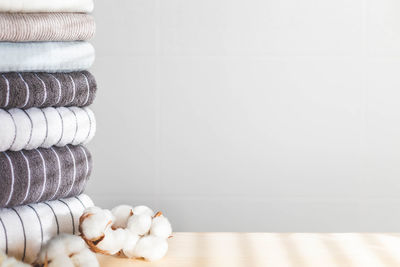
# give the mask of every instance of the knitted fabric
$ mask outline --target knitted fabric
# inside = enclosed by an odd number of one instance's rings
[[[87,70],[93,64],[95,56],[94,48],[90,43],[79,41],[72,42],[28,42],[22,43],[0,42],[0,72],[67,72]]]
[[[0,109],[0,120],[1,124],[0,139],[0,151],[4,151],[8,150],[17,151],[24,149],[29,150],[41,147],[48,148],[52,146],[64,146],[68,144],[76,145],[88,143],[94,136],[96,129],[96,121],[93,112],[87,107],[83,108],[73,107],[68,108],[64,107],[54,108],[50,107],[45,109],[31,108],[26,110],[18,109],[14,109],[6,110]]]
[[[21,108],[25,109],[33,107],[38,107],[42,108],[52,106],[56,107],[67,106],[76,106],[80,107],[87,106],[93,103],[97,88],[96,81],[92,74],[86,71],[81,72],[61,73],[30,73],[26,72],[20,73],[13,72],[7,73],[0,73],[0,108],[10,109],[11,108]]]
[[[17,42],[42,41],[72,41],[87,40],[92,38],[95,32],[95,23],[93,18],[91,15],[76,13],[33,13],[29,14],[23,13],[0,13],[0,41]]]

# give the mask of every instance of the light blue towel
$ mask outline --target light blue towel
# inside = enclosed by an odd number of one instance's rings
[[[0,72],[68,72],[86,70],[90,68],[94,62],[95,56],[94,48],[89,42],[77,41],[75,42],[32,42],[22,43],[0,42]]]

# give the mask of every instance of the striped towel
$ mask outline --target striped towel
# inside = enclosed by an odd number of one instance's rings
[[[0,13],[0,41],[18,42],[41,41],[70,41],[87,40],[92,38],[95,32],[95,23],[93,17],[90,15],[78,13],[32,13],[28,14],[24,13]]]
[[[22,43],[0,42],[0,72],[68,72],[85,70],[91,67],[94,61],[95,55],[93,46],[89,43],[80,41],[74,42],[32,42]]]
[[[34,204],[7,209],[0,209],[0,250],[9,255],[30,263],[34,261],[42,245],[58,234],[63,233],[78,234],[79,219],[85,209],[94,205],[92,201],[87,195],[81,195],[76,197]]]
[[[93,11],[94,4],[92,0],[30,0],[0,0],[0,12],[19,12],[23,13],[32,12],[75,12],[88,13]]]
[[[90,108],[86,107],[82,108],[74,107],[63,107],[55,108],[49,107],[44,109],[32,108],[26,110],[18,109],[14,109],[6,110],[0,109],[0,120],[1,124],[0,139],[0,151],[4,151],[8,150],[17,151],[24,149],[30,150],[40,147],[48,148],[52,146],[64,146],[68,144],[78,145],[88,143],[94,136],[96,129],[96,121],[93,113]]]
[[[68,146],[62,147],[53,147],[49,149],[23,150],[15,152],[9,151],[0,153],[0,207],[11,207],[26,204],[74,196],[81,194],[85,188],[87,182],[92,170],[92,157],[88,150],[82,146]]]
[[[97,88],[96,81],[92,74],[86,71],[81,72],[61,73],[26,73],[28,72],[18,73],[14,72],[8,73],[0,73],[0,108],[22,108],[39,107],[41,108],[53,106],[57,107],[66,106],[76,106],[80,107],[92,104],[94,100]]]

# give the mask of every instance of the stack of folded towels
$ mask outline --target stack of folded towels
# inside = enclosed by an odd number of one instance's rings
[[[87,107],[95,100],[96,84],[94,77],[87,71],[94,61],[94,48],[87,41],[94,35],[95,27],[93,17],[89,14],[93,8],[93,0],[0,0],[0,240],[0,249],[9,255],[30,263],[34,260],[42,245],[55,235],[62,233],[77,233],[79,217],[87,207],[93,206],[91,199],[83,193],[92,169],[92,161],[90,153],[83,145],[89,142],[95,134],[96,124],[93,112]]]

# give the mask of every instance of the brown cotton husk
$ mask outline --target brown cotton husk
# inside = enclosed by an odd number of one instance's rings
[[[161,211],[157,212],[153,217],[154,218],[164,215],[163,214]]]
[[[85,219],[93,215],[89,213],[82,215],[79,220],[79,230],[81,238],[82,238],[93,252],[102,254],[107,255],[112,255],[106,251],[100,249],[96,246],[105,238],[105,234],[103,232],[103,235],[98,238],[94,239],[96,240],[91,240],[85,237],[82,227],[82,224]],[[112,221],[108,221],[110,222],[105,226],[108,227],[111,223],[112,225]]]
[[[101,243],[101,240],[95,243],[92,241],[88,240],[81,236],[89,247],[93,252],[105,255],[112,255],[106,251],[100,249],[96,246],[100,241]],[[104,236],[101,238],[104,239]]]

